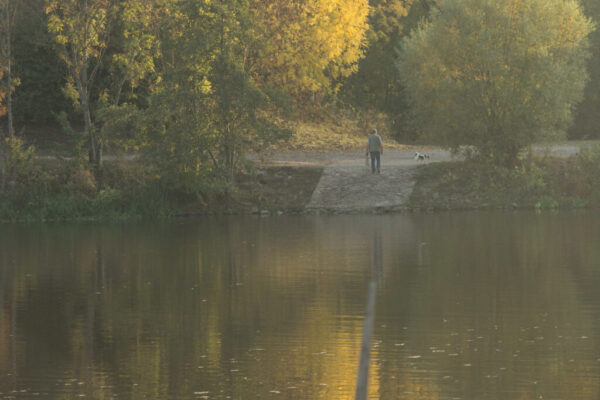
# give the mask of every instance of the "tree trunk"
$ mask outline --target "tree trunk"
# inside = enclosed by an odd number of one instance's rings
[[[102,167],[103,161],[103,144],[102,142],[98,142],[97,145],[97,158],[96,156],[97,165],[98,167]]]
[[[97,166],[98,162],[97,138],[95,136],[92,127],[92,122],[89,101],[89,93],[88,70],[89,63],[87,54],[88,36],[88,30],[87,28],[89,15],[88,14],[87,0],[84,0],[84,9],[83,14],[84,20],[84,30],[83,47],[81,63],[81,70],[75,72],[78,76],[80,83],[79,82],[80,99],[84,120],[84,127],[89,139],[90,148],[89,151],[89,162]]]
[[[7,173],[6,168],[6,163],[5,144],[4,139],[1,134],[0,137],[0,193],[5,191],[6,183],[6,177]]]
[[[235,184],[235,179],[236,159],[236,154],[235,145],[231,150],[231,156],[229,172],[229,181],[232,185]]]
[[[77,78],[77,84],[79,92],[81,106],[83,115],[84,125],[84,130],[88,136],[89,140],[89,149],[88,153],[89,157],[89,162],[99,167],[100,163],[101,154],[99,150],[99,143],[94,131],[93,126],[89,102],[89,92],[87,70],[87,64],[88,64],[86,55],[84,50],[82,66]]]
[[[115,93],[114,101],[114,105],[118,106],[119,104],[122,91],[124,85],[126,81],[126,79],[122,79],[117,86],[116,95]]]
[[[89,162],[93,164],[97,164],[97,155],[96,140],[95,136],[92,131],[92,126],[91,115],[88,102],[87,95],[87,85],[82,77],[82,88],[80,91],[81,105],[83,114],[84,124],[84,129],[89,138],[89,144],[90,146],[88,154],[89,154]],[[87,75],[84,70],[82,73],[83,76]]]
[[[6,19],[5,24],[6,34],[7,76],[7,106],[8,128],[8,134],[10,138],[14,137],[13,115],[12,110],[12,61],[11,42],[12,20],[12,16],[10,10],[10,1],[8,1],[6,8]]]

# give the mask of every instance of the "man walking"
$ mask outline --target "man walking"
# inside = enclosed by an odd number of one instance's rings
[[[367,155],[371,154],[370,155],[371,159],[371,165],[372,173],[380,173],[381,162],[380,161],[380,157],[383,153],[383,148],[382,139],[377,133],[377,129],[373,128],[370,133],[368,137],[367,146]]]

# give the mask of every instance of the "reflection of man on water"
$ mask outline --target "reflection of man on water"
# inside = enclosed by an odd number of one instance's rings
[[[375,321],[375,303],[377,288],[377,282],[383,275],[383,251],[381,237],[381,231],[376,231],[373,240],[373,259],[371,267],[371,279],[368,287],[365,317],[363,328],[363,337],[361,347],[361,351],[357,381],[355,400],[366,400],[368,391],[367,389],[368,383],[369,369],[371,346],[371,338],[373,333]]]

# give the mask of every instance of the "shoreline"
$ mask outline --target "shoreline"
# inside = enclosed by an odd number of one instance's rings
[[[600,151],[594,148],[575,153],[570,147],[568,157],[553,154],[537,155],[522,160],[519,166],[508,169],[469,160],[452,160],[448,152],[432,149],[432,159],[425,162],[414,161],[409,150],[390,150],[384,154],[383,174],[371,176],[364,164],[364,155],[359,151],[348,153],[287,153],[265,154],[250,164],[249,169],[236,177],[236,185],[228,189],[223,196],[210,200],[169,198],[164,188],[144,184],[144,176],[150,176],[138,163],[128,160],[110,165],[104,175],[111,182],[109,189],[99,190],[93,185],[93,178],[87,170],[70,170],[66,163],[54,162],[53,169],[41,164],[46,181],[40,182],[45,195],[32,198],[30,192],[39,188],[25,188],[22,193],[37,201],[21,201],[17,195],[12,201],[6,196],[0,199],[0,223],[152,220],[189,218],[219,215],[269,216],[288,215],[358,215],[407,214],[454,211],[531,210],[591,210],[600,208]],[[376,203],[364,195],[372,190],[376,199],[391,192],[388,198]],[[54,191],[47,189],[53,183]]]

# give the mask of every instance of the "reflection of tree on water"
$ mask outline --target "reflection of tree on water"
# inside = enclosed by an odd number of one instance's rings
[[[0,361],[0,376],[7,377],[7,381],[10,386],[5,389],[17,390],[18,371],[17,366],[17,284],[14,274],[14,263],[8,261],[8,251],[0,251],[1,256],[0,263],[0,360],[6,361],[5,365]],[[4,389],[0,385],[0,392]]]
[[[381,388],[381,399],[403,393],[410,398],[456,397],[471,398],[510,398],[519,393],[532,398],[544,397],[578,399],[596,398],[600,392],[598,381],[587,377],[598,375],[597,349],[598,327],[582,305],[578,289],[567,273],[569,265],[577,260],[577,255],[566,250],[578,225],[567,219],[555,222],[552,218],[529,215],[450,215],[425,218],[424,241],[428,243],[431,260],[410,285],[399,284],[396,290],[410,293],[409,308],[398,312],[395,319],[391,310],[388,326],[377,333],[383,338]],[[597,230],[594,234],[578,235],[579,240],[588,241],[599,236]],[[382,293],[384,304],[391,302],[392,293]],[[597,293],[590,304],[597,311],[599,302]],[[589,245],[580,254],[589,256]]]
[[[88,397],[93,397],[94,393],[95,363],[95,336],[99,334],[96,330],[96,315],[97,303],[96,299],[101,295],[99,281],[103,284],[104,270],[104,242],[102,232],[98,232],[95,236],[96,245],[95,256],[90,260],[91,264],[89,268],[89,280],[86,298],[86,311],[84,331],[84,340],[81,351],[81,364],[78,370],[81,375],[81,381],[85,383],[85,392]]]
[[[29,286],[18,310],[11,314],[18,319],[21,335],[30,339],[29,347],[38,349],[20,360],[17,368],[29,377],[43,376],[50,368],[84,384],[66,386],[72,394],[85,393],[96,398],[118,394],[127,396],[132,390],[151,398],[183,395],[198,389],[193,382],[212,382],[228,393],[268,393],[260,382],[278,382],[298,387],[297,398],[307,398],[322,393],[333,393],[354,381],[356,370],[356,351],[361,329],[364,295],[364,260],[368,260],[371,246],[363,230],[356,230],[356,220],[342,218],[328,220],[298,218],[291,224],[283,219],[253,220],[241,223],[237,220],[221,220],[199,224],[127,227],[115,226],[99,227],[71,226],[42,229],[33,236],[30,232],[14,235],[14,241],[3,241],[0,246],[21,248],[14,287]],[[388,241],[396,240],[395,229],[388,223]],[[49,382],[40,390],[55,391],[57,382]],[[244,382],[235,370],[242,370],[253,379]],[[2,307],[10,305],[5,294]],[[282,361],[294,368],[280,368]],[[41,326],[44,332],[43,338],[37,336]]]
[[[599,346],[596,317],[599,302],[592,291],[599,253],[592,247],[600,233],[590,227],[579,234],[569,222],[549,226],[533,218],[516,221],[504,216],[343,217],[200,220],[197,224],[44,228],[34,234],[30,231],[0,236],[0,372],[15,368],[15,380],[37,382],[37,390],[55,391],[57,382],[38,379],[58,370],[66,377],[82,381],[85,385],[59,386],[69,394],[85,393],[90,397],[180,398],[208,390],[216,395],[249,398],[252,393],[267,397],[272,389],[289,399],[349,397],[354,389],[364,314],[366,281],[377,275],[377,314],[372,352],[370,391],[382,399],[413,398],[486,393],[491,397],[511,385],[528,395],[548,393],[587,393],[591,399],[599,392],[597,380],[583,378],[600,375],[594,360],[589,359]],[[374,260],[372,232],[381,232],[382,258]],[[11,328],[28,343],[11,339]],[[589,245],[574,246],[575,237]],[[570,261],[584,266],[564,268]],[[419,257],[419,242],[427,242]],[[382,266],[373,273],[366,266]],[[14,250],[14,261],[5,249]],[[15,357],[9,356],[12,342]]]

